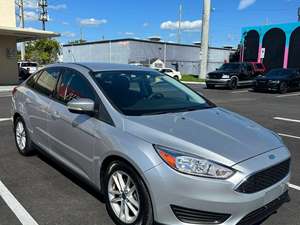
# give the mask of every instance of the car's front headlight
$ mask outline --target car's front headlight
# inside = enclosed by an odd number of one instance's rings
[[[229,79],[231,77],[229,75],[223,74],[222,77],[222,79]]]
[[[158,145],[154,145],[154,147],[160,156],[163,160],[165,162],[172,168],[182,173],[191,175],[204,177],[218,179],[227,179],[233,175],[235,171],[225,166],[219,164],[215,162],[193,155]]]
[[[272,84],[279,84],[281,82],[278,80],[270,80],[269,82]]]

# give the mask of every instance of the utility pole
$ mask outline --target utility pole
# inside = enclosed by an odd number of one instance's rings
[[[201,65],[199,78],[205,79],[206,78],[207,70],[208,59],[209,41],[209,30],[210,22],[211,4],[211,0],[203,0],[203,9],[202,28],[202,32],[201,51]]]
[[[46,26],[45,26],[49,19],[48,18],[48,13],[47,9],[48,5],[47,0],[39,0],[38,7],[39,5],[40,10],[39,19],[42,23],[42,29],[45,30],[46,28]]]
[[[181,3],[180,2],[179,11],[179,19],[178,26],[177,41],[179,43],[181,43],[181,30],[182,16],[182,11],[183,7]]]
[[[24,14],[24,1],[22,0],[18,0],[17,2],[16,0],[16,4],[19,8],[19,12],[18,14],[19,20],[19,26],[20,28],[24,28],[25,27]],[[25,59],[25,43],[23,42],[20,44],[21,48],[21,60],[24,61]]]

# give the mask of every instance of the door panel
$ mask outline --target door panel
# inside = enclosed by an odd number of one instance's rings
[[[31,84],[29,81],[29,83],[31,90],[27,94],[25,101],[25,107],[29,116],[29,121],[33,130],[33,141],[44,149],[48,148],[48,136],[47,125],[49,116],[48,115],[49,104],[50,98],[56,86],[56,84],[60,74],[60,68],[48,68],[35,75],[38,77],[33,76]]]
[[[57,157],[73,169],[78,173],[88,179],[92,176],[92,171],[93,153],[95,141],[94,134],[95,119],[87,115],[81,114],[75,114],[70,112],[65,105],[58,102],[52,101],[49,111],[50,115],[49,120],[50,121],[48,126],[49,132],[49,139],[51,150]]]
[[[91,86],[88,82],[79,72],[70,69],[66,69],[60,79],[56,92],[55,98],[56,100],[51,102],[51,105],[49,109],[50,114],[48,127],[49,133],[49,140],[51,149],[56,156],[57,157],[77,173],[89,180],[93,177],[93,163],[95,139],[94,134],[94,127],[98,122],[98,120],[88,115],[71,113],[67,108],[68,101],[81,98],[88,98],[95,101],[95,95]]]

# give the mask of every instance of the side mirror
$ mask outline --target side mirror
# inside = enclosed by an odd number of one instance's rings
[[[73,113],[82,114],[90,114],[94,112],[95,108],[95,103],[93,100],[85,98],[80,98],[82,99],[74,99],[68,102],[67,105],[68,110]]]

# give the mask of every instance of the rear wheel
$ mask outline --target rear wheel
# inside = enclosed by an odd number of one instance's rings
[[[175,74],[174,78],[179,81],[180,80],[178,76],[176,75]]]
[[[232,90],[236,89],[238,85],[238,81],[237,78],[233,77],[233,79],[232,77],[228,85],[228,88]]]
[[[282,82],[281,84],[280,82],[279,89],[279,93],[283,94],[287,93],[288,89],[288,86],[286,82]]]
[[[15,121],[14,125],[15,141],[18,150],[22,155],[27,156],[32,155],[34,152],[34,148],[27,129],[25,123],[21,117],[18,117]]]
[[[117,225],[152,225],[153,221],[153,215],[151,201],[147,189],[138,174],[130,166],[123,162],[117,161],[111,163],[107,171],[105,181],[105,187],[106,207],[108,212],[110,216]]]

